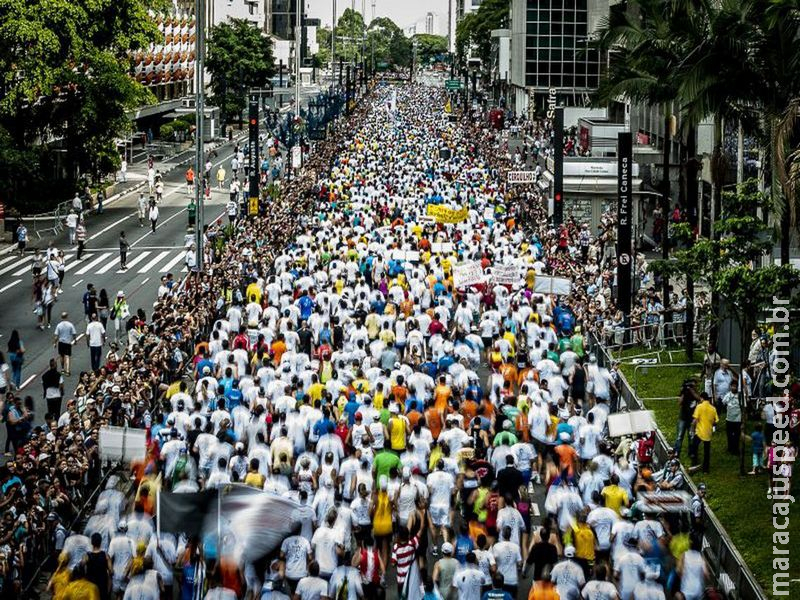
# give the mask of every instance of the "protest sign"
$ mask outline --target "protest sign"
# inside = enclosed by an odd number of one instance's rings
[[[455,209],[442,205],[437,205],[429,204],[426,209],[426,214],[435,219],[437,223],[458,223],[466,220],[468,213],[468,209],[465,207]]]
[[[453,267],[453,274],[454,284],[456,288],[462,288],[482,282],[484,277],[481,263],[476,261],[460,265]]]
[[[146,439],[146,431],[142,429],[133,429],[122,427],[100,427],[98,443],[101,459],[128,463],[135,460],[141,460],[145,459]]]
[[[534,293],[558,295],[569,295],[571,292],[571,280],[564,278],[546,276],[537,276],[534,285]]]
[[[649,432],[655,430],[655,423],[651,411],[631,411],[633,412],[619,413],[609,415],[607,422],[609,433],[609,437],[619,437],[623,436]]]
[[[521,281],[519,265],[494,265],[491,270],[493,283],[501,285],[518,285]]]

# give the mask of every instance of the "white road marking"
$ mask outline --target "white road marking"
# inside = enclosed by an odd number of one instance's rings
[[[95,239],[103,234],[108,231],[116,227],[121,223],[130,218],[137,215],[138,211],[129,214],[119,219],[96,233],[87,239],[90,241]]]
[[[13,276],[21,276],[31,272],[31,266],[27,265],[16,272],[11,275]],[[64,254],[64,261],[65,263],[74,256],[74,254]],[[47,267],[43,267],[43,271],[45,271]]]
[[[18,268],[20,266],[32,260],[32,256],[28,256],[21,258],[17,257],[19,260],[13,264],[7,266],[0,270],[0,275]]]
[[[71,287],[75,288],[76,287],[82,282],[85,280],[82,278],[80,279],[74,283]]]
[[[0,293],[1,293],[15,286],[23,280],[19,279],[8,284],[2,288],[0,288]]]
[[[84,260],[80,261],[74,260],[66,265],[65,268],[65,272],[70,270],[78,266],[86,264]],[[96,255],[94,253],[90,253],[85,256],[86,260],[87,259],[92,257]]]
[[[33,374],[35,375],[32,375],[21,384],[19,388],[20,390],[24,389],[27,385],[37,377],[37,374]]]
[[[143,251],[138,254],[133,260],[128,261],[127,265],[128,269],[134,266],[140,262],[146,257],[152,253],[149,251]],[[120,269],[115,272],[120,273],[125,273],[127,270]]]
[[[17,253],[12,253],[11,255],[7,257],[0,260],[0,265],[2,265],[18,259],[20,258]]]
[[[119,266],[119,256],[115,256],[111,261],[95,273],[98,274],[103,274],[115,267]]]
[[[110,252],[108,253],[102,253],[80,269],[76,271],[76,275],[81,275],[86,273],[108,258],[111,254]]]
[[[139,269],[138,273],[142,274],[143,273],[148,273],[155,265],[161,261],[171,253],[168,251],[164,251],[159,253],[156,257],[146,264],[140,269]]]
[[[140,286],[146,284],[150,279],[150,277],[146,277],[141,283]]]
[[[180,253],[160,268],[158,272],[162,273],[168,272],[171,269],[183,259],[185,255],[185,252],[180,252]]]

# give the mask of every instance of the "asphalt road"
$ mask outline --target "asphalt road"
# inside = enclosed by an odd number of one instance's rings
[[[53,309],[52,328],[56,326],[62,311],[67,311],[80,336],[73,349],[73,364],[70,377],[65,377],[65,390],[68,395],[74,390],[80,371],[90,368],[89,351],[84,334],[86,326],[81,297],[90,282],[99,291],[105,288],[112,303],[119,289],[125,291],[132,313],[142,307],[149,313],[156,296],[160,276],[171,271],[179,279],[183,267],[184,245],[188,222],[186,210],[189,200],[184,180],[185,167],[180,166],[164,176],[164,197],[159,207],[160,216],[156,232],[151,235],[148,221],[140,228],[137,207],[138,191],[131,192],[105,208],[103,215],[91,215],[87,222],[87,238],[86,249],[81,261],[75,261],[76,247],[69,245],[66,230],[54,238],[46,238],[29,244],[29,248],[46,248],[51,239],[65,252],[67,269],[63,289]],[[21,258],[15,253],[0,256],[0,348],[5,353],[7,341],[12,329],[18,330],[26,350],[22,374],[21,394],[34,397],[35,415],[34,424],[41,423],[46,410],[40,377],[48,367],[49,359],[57,354],[53,345],[53,329],[41,331],[37,328],[37,317],[33,314],[31,265],[32,251]],[[205,219],[208,224],[223,214],[229,193],[215,188],[205,210]],[[125,272],[119,269],[118,237],[124,229],[131,245]],[[213,172],[219,164],[224,164],[228,173],[233,144],[217,148]],[[171,163],[157,163],[156,168],[164,171]],[[109,339],[114,335],[113,323],[108,321]],[[0,439],[5,437],[4,428],[0,433]]]

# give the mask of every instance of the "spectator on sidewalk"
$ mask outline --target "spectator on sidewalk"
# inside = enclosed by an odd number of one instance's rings
[[[690,434],[692,437],[692,452],[691,450],[692,465],[690,472],[696,472],[700,468],[698,463],[699,455],[699,447],[702,442],[703,448],[703,456],[702,469],[704,473],[709,473],[710,467],[711,443],[715,426],[718,421],[718,414],[708,394],[704,393],[701,396],[701,401],[695,409],[693,415],[693,420]]]

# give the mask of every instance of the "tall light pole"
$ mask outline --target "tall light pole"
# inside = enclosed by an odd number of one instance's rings
[[[331,46],[330,72],[331,76],[331,86],[334,94],[336,90],[335,65],[335,53],[336,31],[337,9],[336,0],[332,0],[332,13]]]
[[[196,251],[196,263],[198,271],[202,272],[204,266],[203,262],[204,254],[203,250],[204,238],[204,209],[203,194],[205,169],[204,158],[204,139],[203,135],[204,117],[204,64],[205,42],[205,12],[206,4],[205,0],[195,0],[195,27],[196,31],[195,54],[195,70],[196,74],[195,97],[196,116],[195,151],[195,183],[196,225],[195,237]]]
[[[301,9],[303,0],[296,0],[296,16],[295,39],[295,116],[299,118],[300,112],[300,74],[302,25],[301,20],[302,11]]]

